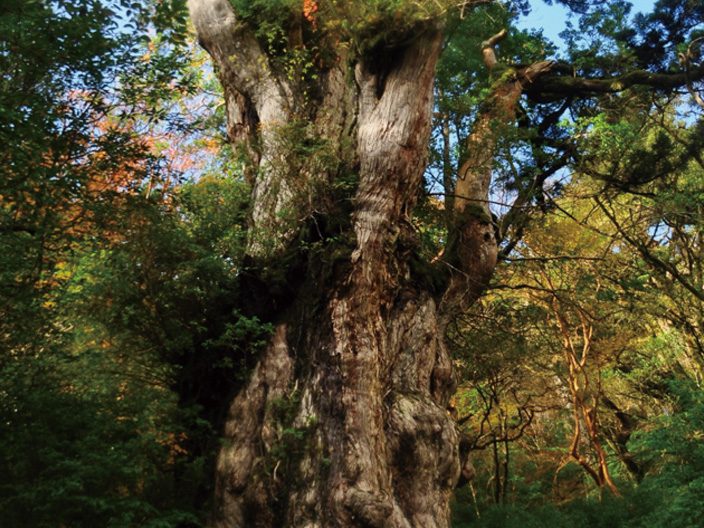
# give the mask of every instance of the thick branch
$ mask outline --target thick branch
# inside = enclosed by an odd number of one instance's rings
[[[488,196],[492,178],[492,163],[496,153],[497,141],[503,131],[515,121],[517,104],[526,86],[530,86],[555,64],[550,61],[540,61],[516,70],[502,72],[494,81],[490,93],[467,141],[466,161],[462,165],[458,173],[455,191],[455,231],[450,238],[446,255],[446,262],[457,261],[462,274],[453,277],[445,297],[443,307],[448,315],[464,303],[470,304],[479,297],[488,284],[497,262],[498,244],[490,211]],[[494,46],[507,36],[507,31],[503,30],[481,44],[483,59],[490,72],[497,64]]]
[[[656,73],[639,70],[608,78],[601,78],[593,79],[555,75],[546,75],[525,88],[526,94],[532,99],[538,102],[547,102],[574,96],[581,97],[598,94],[616,93],[635,86],[645,86],[660,90],[670,90],[685,86],[690,82],[704,79],[704,65],[693,69],[688,73]],[[553,64],[550,70],[564,69],[564,65]]]
[[[261,48],[252,31],[238,21],[233,8],[228,0],[188,0],[189,12],[198,36],[198,41],[214,59],[223,85],[232,87],[252,101],[262,124],[275,122],[290,109],[291,90],[287,83],[276,76],[267,56]]]
[[[225,92],[228,116],[228,133],[235,146],[246,145],[252,162],[259,165],[261,169],[254,180],[254,168],[250,166],[248,172],[253,182],[252,201],[256,206],[252,208],[251,225],[252,229],[249,244],[249,253],[255,255],[264,253],[264,245],[260,240],[259,233],[280,231],[282,213],[288,205],[293,194],[291,186],[281,174],[280,149],[276,148],[278,133],[290,119],[294,111],[293,88],[287,79],[278,76],[251,30],[238,21],[234,10],[228,0],[188,0],[189,11],[200,43],[212,57],[217,67],[218,75]],[[252,140],[257,135],[260,146],[261,159],[252,147]],[[279,244],[290,234],[279,233]]]
[[[484,63],[489,70],[493,68],[497,61],[494,47],[508,35],[508,30],[504,29],[481,44]]]

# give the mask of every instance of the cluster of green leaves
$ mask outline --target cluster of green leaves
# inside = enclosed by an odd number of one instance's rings
[[[11,347],[3,357],[0,385],[2,409],[2,440],[0,444],[6,478],[0,491],[0,511],[7,526],[54,526],[58,521],[72,526],[93,526],[96,521],[107,526],[195,526],[201,522],[210,494],[212,462],[218,447],[217,435],[230,397],[253,363],[253,357],[269,336],[270,328],[251,314],[242,314],[234,309],[237,299],[251,292],[241,292],[238,285],[242,273],[243,231],[247,187],[240,178],[205,176],[196,183],[184,185],[167,205],[137,195],[123,202],[100,232],[74,246],[72,256],[57,264],[45,310],[52,333],[23,338],[26,350]]]
[[[129,2],[84,2],[80,6],[64,1],[43,2],[32,1],[4,7],[0,17],[0,84],[0,141],[3,145],[0,170],[0,306],[2,333],[22,343],[29,334],[46,332],[39,323],[51,319],[42,312],[41,291],[50,285],[53,271],[63,252],[84,235],[93,216],[116,201],[116,191],[133,192],[145,179],[153,177],[160,164],[134,132],[135,121],[163,117],[158,104],[181,93],[187,83],[171,83],[182,69],[184,58],[174,51],[154,55],[155,61],[142,60],[149,39],[146,35],[148,20],[141,10],[122,22],[118,14],[134,8]],[[131,21],[136,32],[127,35],[120,25]],[[155,72],[144,80],[144,69]],[[137,103],[139,93],[150,94]]]
[[[206,474],[199,461],[184,465],[182,461],[186,438],[181,425],[188,417],[178,409],[173,394],[151,383],[146,383],[126,373],[127,363],[108,356],[104,348],[95,345],[71,352],[55,346],[30,359],[13,363],[3,370],[0,382],[0,435],[0,457],[2,461],[3,481],[0,485],[0,512],[5,527],[95,526],[96,522],[103,526],[197,526],[200,513],[194,506],[191,488]]]
[[[380,46],[392,48],[411,38],[417,38],[418,33],[417,29],[430,22],[441,19],[449,10],[457,7],[457,2],[453,0],[445,0],[434,2],[417,2],[406,0],[367,0],[353,4],[338,0],[321,3],[321,27],[332,34],[340,36],[344,41],[348,41],[355,52],[362,53]]]
[[[116,348],[134,356],[137,350],[146,350],[153,361],[173,368],[170,385],[199,405],[221,405],[216,391],[238,376],[248,353],[257,348],[267,330],[259,325],[254,315],[232,314],[239,294],[237,288],[242,273],[247,187],[239,178],[204,176],[196,183],[184,185],[167,210],[137,201],[133,204],[124,204],[114,219],[114,238],[108,246],[89,247],[82,253],[77,253],[67,290],[73,309],[91,320],[115,341]]]
[[[655,419],[648,429],[637,432],[631,442],[633,450],[649,467],[649,473],[638,487],[623,486],[624,498],[609,496],[580,498],[559,506],[548,503],[536,504],[525,500],[503,505],[490,506],[478,515],[471,505],[472,499],[463,491],[458,498],[463,501],[455,511],[455,526],[501,527],[524,526],[588,527],[593,526],[663,527],[674,526],[696,527],[702,524],[701,502],[704,473],[701,433],[704,423],[704,402],[702,389],[689,381],[672,381],[668,383],[671,399],[667,412]]]
[[[308,450],[312,448],[311,436],[316,428],[317,420],[313,418],[301,425],[294,424],[295,416],[300,412],[301,396],[300,391],[295,390],[289,395],[276,399],[270,404],[271,420],[271,427],[277,431],[277,439],[270,449],[264,468],[268,476],[275,475],[278,468],[283,474],[295,465]]]

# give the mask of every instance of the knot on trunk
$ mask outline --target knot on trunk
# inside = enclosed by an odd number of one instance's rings
[[[474,443],[472,439],[465,433],[460,433],[459,450],[461,469],[460,475],[456,485],[457,489],[471,481],[476,475],[476,470],[471,461],[470,458],[471,449]]]
[[[492,276],[497,262],[498,248],[494,226],[490,216],[479,206],[466,206],[457,220],[456,227],[447,252],[448,263],[453,267],[460,270],[464,276],[454,280],[451,289],[455,288],[465,290],[463,295],[465,302],[472,303],[482,294],[488,285]],[[453,295],[461,294],[458,290]]]
[[[371,492],[361,490],[357,488],[351,488],[347,493],[345,500],[345,506],[354,519],[358,519],[362,521],[363,525],[373,528],[381,528],[387,525],[387,522],[393,511],[393,506],[391,502]]]
[[[468,219],[458,230],[457,251],[461,266],[467,277],[469,290],[473,298],[478,297],[487,287],[492,276],[497,262],[497,245],[494,233],[494,229],[490,221],[486,221],[482,218],[473,217]]]
[[[411,496],[410,491],[415,489],[419,482],[427,482],[428,475],[436,475],[437,482],[444,483],[451,487],[457,479],[460,470],[456,429],[448,414],[430,399],[419,394],[412,395],[397,395],[391,409],[388,432],[389,446],[394,454],[393,461],[396,473],[405,482],[404,486]],[[443,445],[446,449],[437,449]]]

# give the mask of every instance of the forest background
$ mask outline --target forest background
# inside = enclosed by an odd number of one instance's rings
[[[523,95],[508,126],[495,126],[491,140],[490,226],[498,243],[499,264],[484,293],[449,322],[446,336],[460,384],[448,407],[477,474],[455,490],[453,526],[700,526],[704,524],[704,278],[702,247],[704,233],[703,76],[704,4],[695,0],[658,0],[650,13],[639,13],[626,1],[591,2],[559,1],[574,12],[558,46],[537,29],[517,29],[530,7],[526,2],[460,2],[442,15],[447,28],[436,73],[429,161],[412,221],[419,244],[411,265],[429,290],[437,279],[431,270],[450,235],[456,179],[497,79],[481,56],[487,40],[506,28],[509,35],[491,48],[505,67],[551,60],[567,64],[576,77],[602,79],[641,71],[684,78],[678,85],[625,83],[616,90],[577,90],[567,98],[542,101]],[[0,6],[0,275],[0,527],[180,527],[208,525],[214,506],[215,465],[229,402],[248,380],[275,327],[264,311],[241,309],[273,291],[274,300],[286,295],[290,276],[251,270],[251,151],[231,148],[221,85],[188,24],[185,1],[31,0]],[[265,472],[274,476],[309,446],[305,428],[286,425],[284,417],[302,404],[294,391],[274,404],[277,434]],[[286,138],[298,156],[325,161],[325,145],[311,143],[304,129],[290,129]],[[289,75],[314,76],[326,57],[297,51],[286,56]],[[322,254],[333,235],[298,237],[299,251]],[[358,183],[349,173],[328,194],[345,204]],[[272,46],[292,36],[271,22],[258,37]],[[369,13],[402,11],[406,2],[374,1]],[[241,284],[249,275],[258,278],[252,287]]]

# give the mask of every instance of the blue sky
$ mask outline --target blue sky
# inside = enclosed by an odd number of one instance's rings
[[[532,11],[529,16],[522,18],[518,25],[522,28],[543,29],[543,34],[557,45],[561,42],[559,33],[565,29],[565,23],[568,19],[569,11],[561,5],[556,5],[548,6],[541,0],[533,0],[532,5]],[[639,12],[650,12],[656,0],[630,0],[633,5],[632,14]]]

